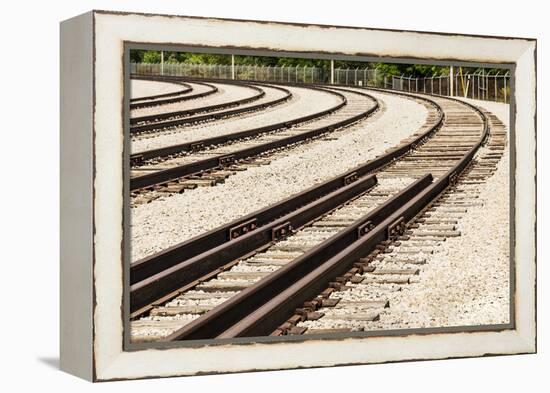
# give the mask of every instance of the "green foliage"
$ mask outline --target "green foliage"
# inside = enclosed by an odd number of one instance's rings
[[[160,52],[152,51],[146,51],[143,55],[143,60],[141,60],[145,63],[160,63],[161,60],[161,56]]]
[[[209,54],[191,53],[187,53],[184,61],[182,62],[189,64],[217,64],[224,65],[231,64],[231,55]]]
[[[403,75],[411,77],[427,77],[445,75],[449,75],[449,67],[444,66],[417,64],[405,64],[374,62],[342,61],[335,61],[335,68],[352,69],[361,69],[368,68],[377,70],[377,74],[380,78]],[[330,68],[330,60],[283,57],[249,56],[235,55],[235,64],[240,65],[245,65],[299,67],[315,67],[324,69],[328,71]],[[164,52],[164,62],[169,63],[206,64],[214,64],[227,65],[231,64],[231,55],[195,53],[189,52]],[[137,63],[161,63],[161,52],[148,50],[131,50],[130,55],[131,61]],[[488,72],[492,75],[498,72],[504,73],[503,69],[485,69],[486,74]],[[463,73],[472,73],[482,69],[472,68],[462,68]]]
[[[130,61],[133,63],[142,63],[143,61],[143,52],[145,51],[137,50],[131,50],[130,53]]]

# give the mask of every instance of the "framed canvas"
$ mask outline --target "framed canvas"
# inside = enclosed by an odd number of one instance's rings
[[[64,371],[95,381],[528,353],[536,352],[536,40],[532,39],[162,15],[93,11],[61,23],[61,366]]]

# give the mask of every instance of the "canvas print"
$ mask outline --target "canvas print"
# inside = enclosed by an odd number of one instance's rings
[[[512,170],[510,117],[513,77],[507,65],[413,63],[317,57],[220,53],[214,50],[160,49],[145,46],[127,50],[126,87],[127,204],[130,248],[127,295],[129,336],[132,344],[265,337],[283,340],[366,334],[390,334],[409,329],[443,329],[468,330],[509,328],[512,322],[511,213],[510,174]]]

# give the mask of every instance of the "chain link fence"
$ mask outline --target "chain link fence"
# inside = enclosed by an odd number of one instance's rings
[[[508,103],[510,96],[510,77],[508,72],[495,74],[487,73],[483,70],[469,74],[456,73],[452,76],[445,75],[421,78],[416,78],[403,75],[399,76],[392,76],[382,75],[378,70],[365,68],[347,69],[335,68],[333,76],[333,83],[339,85],[379,87],[409,92],[459,96],[475,99]],[[159,75],[193,77],[212,79],[230,79],[271,82],[325,84],[331,84],[331,70],[317,67],[284,66],[228,65],[191,64],[181,63],[156,63],[152,64],[144,63],[131,63],[131,73],[137,75]]]
[[[397,90],[443,95],[450,96],[450,95],[464,97],[481,100],[494,101],[508,103],[510,98],[510,78],[508,72],[501,74],[502,73],[490,74],[479,71],[472,74],[467,74],[455,73],[451,79],[451,75],[429,77],[427,78],[415,78],[403,76],[392,76],[391,88]],[[451,89],[451,82],[454,86]]]

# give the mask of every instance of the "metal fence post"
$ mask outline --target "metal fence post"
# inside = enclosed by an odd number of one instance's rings
[[[507,79],[509,74],[507,71],[506,74],[504,76],[504,102],[507,103]]]
[[[449,94],[450,96],[454,96],[454,77],[453,79],[454,72],[454,68],[451,64],[450,68],[449,79],[450,86],[450,90]]]
[[[495,74],[494,77],[494,89],[495,97],[495,101],[498,101],[498,95],[497,78],[498,74],[499,76],[500,71]]]
[[[489,92],[489,73],[487,73],[486,80],[486,100],[489,100],[490,97]]]
[[[480,86],[479,73],[477,73],[477,99],[481,98],[480,97]]]

